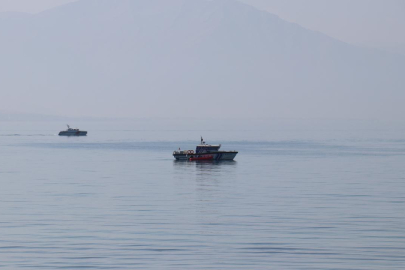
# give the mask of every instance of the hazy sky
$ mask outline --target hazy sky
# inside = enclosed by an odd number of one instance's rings
[[[379,47],[391,47],[391,49],[399,48],[399,51],[405,52],[405,0],[294,0],[240,0],[244,2],[278,15],[282,18],[292,22],[295,22],[307,28],[320,31],[338,39],[351,43]],[[76,0],[0,0],[0,11],[17,11],[34,13]]]
[[[0,12],[15,11],[22,12],[35,13],[63,4],[75,1],[76,0],[0,0]]]

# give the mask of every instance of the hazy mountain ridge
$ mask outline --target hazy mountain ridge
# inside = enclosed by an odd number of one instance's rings
[[[0,20],[5,19],[9,20],[22,19],[26,19],[33,16],[32,14],[21,12],[0,12]]]
[[[359,117],[394,116],[403,113],[402,102],[404,98],[403,87],[405,83],[402,73],[405,67],[405,58],[392,54],[355,47],[282,20],[276,16],[232,0],[205,1],[173,0],[82,0],[20,20],[0,20],[0,33],[2,61],[0,65],[0,72],[7,94],[5,108],[21,106],[35,112],[78,115],[123,116],[169,116],[190,115],[224,116],[237,115],[289,117],[300,116],[317,117],[321,111],[329,117],[348,117],[347,110]],[[392,103],[391,107],[383,106],[380,112],[377,108],[381,104]],[[203,113],[193,106],[208,108]]]

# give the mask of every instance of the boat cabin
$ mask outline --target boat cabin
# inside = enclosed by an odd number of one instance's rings
[[[216,152],[220,150],[221,145],[215,145],[201,144],[196,146],[196,154],[208,153],[212,152]]]

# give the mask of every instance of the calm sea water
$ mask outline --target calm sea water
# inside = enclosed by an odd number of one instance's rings
[[[266,121],[250,121],[244,125],[233,122],[200,121],[189,125],[178,124],[173,120],[153,122],[145,120],[132,122],[80,122],[78,126],[89,131],[89,136],[77,138],[60,137],[55,134],[64,127],[59,123],[44,123],[2,122],[0,132],[0,268],[7,269],[365,269],[405,269],[405,129],[374,125],[359,125],[355,122],[339,126],[334,124],[302,125],[298,122],[285,126],[278,122],[267,125]],[[222,143],[224,150],[240,150],[235,162],[175,162],[171,154],[176,148],[193,149],[200,139],[201,134],[208,143]]]

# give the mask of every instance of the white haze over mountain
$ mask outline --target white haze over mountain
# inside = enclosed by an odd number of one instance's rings
[[[356,47],[282,20],[278,17],[233,0],[81,0],[76,2],[34,15],[8,13],[0,17],[0,66],[1,96],[0,105],[3,110],[75,116],[142,117],[312,117],[404,119],[405,81],[405,57],[380,51]]]
[[[274,14],[287,21],[296,23],[306,28],[324,33],[345,42],[367,47],[378,48],[397,53],[405,54],[405,35],[398,34],[405,32],[405,1],[401,0],[326,0],[242,0],[238,0],[245,3]],[[0,0],[0,12],[16,12],[37,13],[54,7],[79,0]]]
[[[390,51],[405,53],[405,35],[399,33],[405,33],[405,1],[400,0],[305,0],[239,0],[275,14],[288,21],[297,23],[306,28],[319,31],[337,39],[350,43],[370,47],[384,48]]]
[[[17,12],[32,13],[36,13],[68,3],[73,2],[78,0],[0,0],[0,12]]]

